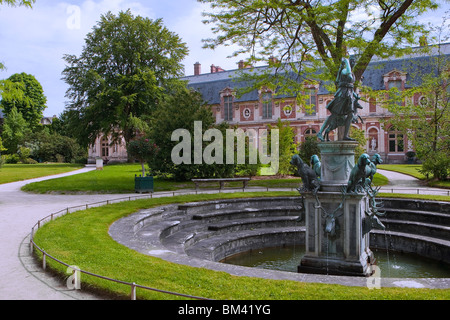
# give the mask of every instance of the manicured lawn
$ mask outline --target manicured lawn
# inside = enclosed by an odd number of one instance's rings
[[[383,288],[379,290],[370,290],[364,287],[349,287],[338,285],[320,284],[233,276],[226,273],[175,264],[139,253],[115,242],[108,234],[109,226],[117,220],[141,209],[172,203],[179,203],[224,198],[295,195],[295,192],[279,192],[275,193],[253,194],[245,193],[210,195],[193,195],[143,200],[120,203],[73,213],[57,219],[41,228],[35,236],[35,242],[49,254],[71,265],[75,265],[83,270],[120,280],[160,289],[213,299],[248,300],[265,299],[269,300],[350,299],[374,300],[379,299],[450,299],[450,290],[409,289],[403,288]],[[130,287],[88,276],[83,274],[81,278],[82,288],[96,288],[123,298],[129,297]],[[137,294],[139,299],[177,299],[177,297],[138,289]],[[56,264],[52,259],[46,259],[49,266],[66,276],[67,268]]]
[[[393,171],[410,175],[417,178],[422,180],[426,179],[426,177],[418,171],[423,167],[420,165],[378,165],[378,169]]]
[[[142,172],[139,164],[106,165],[102,171],[94,171],[78,175],[30,184],[23,188],[24,191],[40,193],[56,192],[65,193],[134,193],[134,177]],[[297,178],[279,179],[281,178],[261,179],[256,179],[249,182],[249,187],[254,186],[274,188],[298,188],[301,183],[301,179]],[[154,185],[155,192],[162,191],[172,191],[182,189],[193,189],[196,187],[192,181],[178,182],[157,177],[155,177]],[[374,181],[374,185],[385,185],[389,181],[383,176],[377,174]],[[207,183],[201,185],[201,188],[218,188],[218,183]],[[228,183],[225,187],[231,187],[242,188],[242,182]]]
[[[417,178],[422,180],[426,180],[425,176],[419,172],[422,166],[420,165],[379,165],[378,168],[380,169],[393,171],[410,175]],[[429,186],[434,187],[446,188],[450,188],[450,180],[444,181],[429,180],[428,183]]]
[[[34,164],[30,165],[26,164],[9,164],[3,165],[0,169],[0,184],[26,180],[41,177],[64,173],[80,169],[84,167],[83,165],[75,164],[64,164],[53,163],[49,164]]]
[[[96,170],[79,175],[44,181],[27,185],[22,189],[25,191],[41,193],[55,192],[68,193],[134,193],[134,177],[141,174],[141,166],[138,164],[122,164],[120,165],[109,165],[104,167],[104,170]],[[194,188],[193,182],[183,182],[179,183],[163,179],[155,178],[155,183],[156,191],[164,191],[188,188]]]

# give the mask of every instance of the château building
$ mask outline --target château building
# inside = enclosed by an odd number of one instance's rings
[[[279,119],[289,122],[290,126],[294,129],[296,143],[303,143],[308,136],[316,136],[325,120],[330,114],[326,107],[334,97],[332,92],[327,91],[326,86],[321,82],[306,87],[307,92],[303,93],[307,96],[306,106],[298,105],[295,97],[277,97],[276,93],[264,88],[260,88],[239,96],[235,93],[246,85],[244,81],[239,81],[239,74],[247,67],[240,61],[237,69],[228,71],[212,64],[207,73],[202,73],[200,63],[194,64],[194,74],[183,78],[190,87],[200,92],[206,102],[210,106],[217,123],[227,122],[232,126],[255,132],[266,129],[268,125],[275,126]],[[439,54],[450,58],[450,43],[439,46],[439,52],[436,48],[426,56],[418,53],[400,58],[383,59],[375,59],[370,63],[363,76],[362,85],[370,88],[374,91],[384,91],[394,87],[404,90],[418,86],[421,82],[422,75],[432,72],[433,64],[433,58]],[[405,134],[389,124],[390,112],[375,100],[363,96],[359,102],[363,108],[359,113],[364,122],[352,125],[363,131],[367,139],[366,152],[371,155],[376,153],[380,154],[385,163],[406,163],[407,159],[406,155],[407,151],[414,151]],[[123,143],[111,146],[108,137],[100,137],[90,149],[89,154],[90,162],[95,161],[95,157],[100,157],[110,161],[126,161],[126,149]],[[423,96],[417,93],[409,103],[419,104]],[[254,70],[269,68],[268,66],[254,67]],[[338,138],[335,134],[329,136],[332,140]],[[256,138],[253,143],[258,143]]]

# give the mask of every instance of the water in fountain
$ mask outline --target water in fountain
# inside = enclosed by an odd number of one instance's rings
[[[394,252],[392,250],[388,250],[374,249],[374,253],[377,258],[377,264],[382,272],[382,277],[389,278],[450,278],[450,269],[448,265],[413,254],[395,252],[396,259],[392,264],[389,257]],[[283,271],[296,272],[299,261],[305,253],[304,248],[299,248],[297,245],[294,252],[293,246],[286,246],[282,247],[268,248],[258,250],[254,250],[229,257],[221,262],[236,265]]]

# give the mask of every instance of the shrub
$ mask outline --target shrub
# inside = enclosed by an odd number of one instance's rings
[[[147,138],[143,137],[132,141],[128,143],[127,148],[128,154],[129,156],[138,160],[141,165],[142,169],[142,176],[145,177],[145,162],[149,161],[151,162],[159,151],[159,147],[154,142]]]
[[[16,164],[18,163],[20,159],[18,155],[16,154],[10,154],[3,156],[6,164]]]
[[[448,179],[450,172],[450,159],[448,156],[441,154],[437,153],[428,156],[423,162],[422,167],[423,168],[419,171],[423,174],[428,178],[432,175],[435,178],[442,181]]]

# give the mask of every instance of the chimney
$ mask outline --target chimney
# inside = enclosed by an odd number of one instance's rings
[[[247,64],[244,60],[240,60],[238,63],[238,68],[241,69],[252,68],[252,65],[251,64]]]
[[[429,45],[428,44],[427,37],[424,35],[419,38],[419,43],[421,47],[425,47]]]
[[[215,66],[214,64],[212,65],[211,66],[211,73],[216,73],[226,71],[219,66]]]
[[[200,75],[201,73],[201,64],[198,62],[197,61],[194,65],[194,75]]]
[[[279,62],[278,59],[273,56],[269,57],[269,65],[274,65],[278,63]]]

